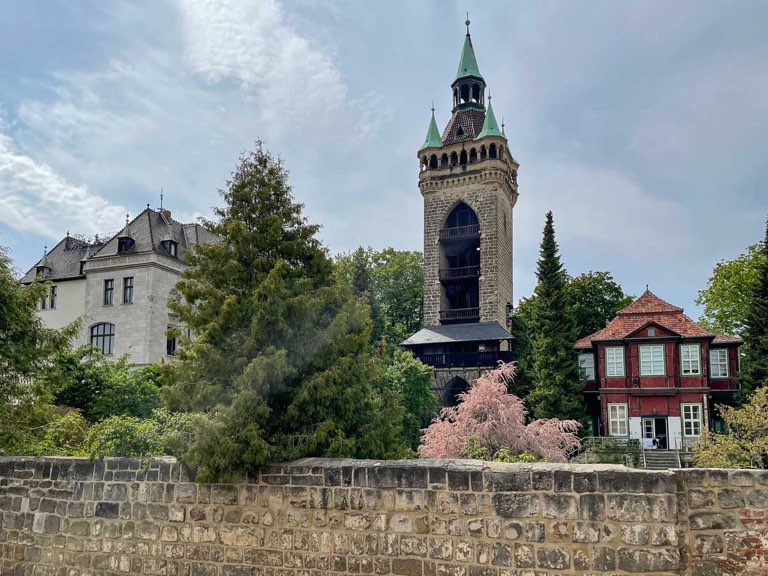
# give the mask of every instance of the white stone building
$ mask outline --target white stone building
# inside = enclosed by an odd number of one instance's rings
[[[82,330],[74,345],[89,343],[99,348],[105,354],[117,358],[128,353],[130,363],[138,366],[165,361],[176,352],[176,340],[167,336],[169,328],[180,327],[178,320],[168,307],[168,301],[175,296],[174,288],[181,272],[187,267],[186,256],[195,244],[217,242],[219,238],[198,224],[182,224],[173,220],[168,210],[152,210],[148,207],[132,221],[127,223],[121,232],[104,242],[89,243],[68,235],[27,272],[20,282],[27,283],[42,279],[51,283],[46,297],[38,306],[38,313],[48,327],[61,328],[82,317]]]

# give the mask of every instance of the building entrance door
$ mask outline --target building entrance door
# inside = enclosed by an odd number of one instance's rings
[[[656,439],[656,446],[661,449],[668,449],[667,421],[666,417],[643,417],[643,439]]]

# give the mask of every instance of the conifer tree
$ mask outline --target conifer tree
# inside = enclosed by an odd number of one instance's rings
[[[757,389],[768,385],[768,220],[766,226],[766,235],[760,250],[763,256],[760,260],[758,266],[758,276],[752,290],[748,305],[745,324],[742,369],[739,379],[741,388],[739,396],[742,402],[748,401],[751,393]]]
[[[567,274],[562,265],[556,240],[552,212],[547,212],[537,269],[538,283],[534,292],[535,302],[532,317],[532,332],[534,336],[532,341],[533,359],[531,374],[533,388],[527,400],[536,419],[553,418],[575,420],[583,424],[587,421],[583,393],[583,383],[579,377],[577,362],[573,349],[577,334],[577,328],[567,288]]]
[[[195,341],[186,343],[168,369],[167,401],[172,409],[201,412],[193,443],[184,458],[198,467],[199,479],[212,480],[234,472],[252,473],[266,463],[308,456],[361,457],[390,457],[402,454],[401,424],[403,415],[398,401],[375,389],[382,369],[370,353],[371,320],[368,306],[348,287],[332,282],[332,263],[315,236],[319,226],[308,224],[302,214],[303,206],[292,199],[287,169],[258,143],[254,152],[243,156],[226,189],[220,192],[226,205],[214,211],[218,219],[207,226],[222,238],[220,243],[198,246],[176,287],[184,299],[171,305],[194,332]]]

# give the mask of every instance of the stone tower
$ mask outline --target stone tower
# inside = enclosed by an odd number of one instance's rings
[[[513,209],[518,196],[517,171],[519,166],[511,154],[503,128],[499,128],[488,93],[486,104],[486,82],[479,70],[467,22],[467,30],[456,77],[451,85],[453,102],[452,115],[441,137],[433,111],[426,138],[418,153],[420,164],[419,187],[424,200],[424,329],[404,342],[423,362],[435,366],[437,374],[436,386],[445,404],[450,404],[455,391],[464,386],[480,372],[497,364],[499,360],[511,360],[509,349],[512,338],[506,327],[513,294],[512,260]]]

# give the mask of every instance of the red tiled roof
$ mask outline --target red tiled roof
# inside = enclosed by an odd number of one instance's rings
[[[725,344],[736,343],[740,344],[743,343],[743,339],[739,337],[726,335],[722,334],[717,334],[711,344]]]
[[[656,324],[682,337],[690,338],[695,337],[714,337],[714,343],[741,342],[741,339],[713,333],[699,326],[683,313],[683,309],[669,304],[647,290],[644,294],[628,306],[618,312],[616,317],[603,329],[578,341],[575,346],[576,349],[590,349],[594,341],[619,340],[625,339],[638,330],[649,324]]]

